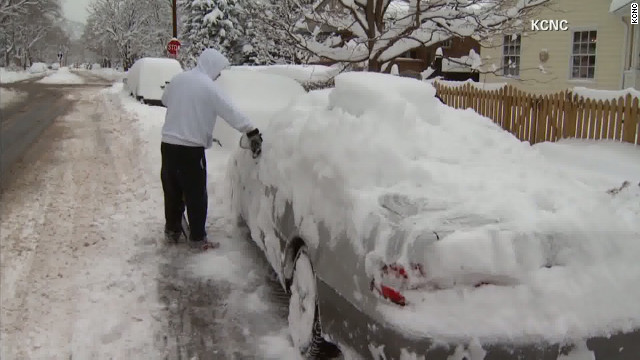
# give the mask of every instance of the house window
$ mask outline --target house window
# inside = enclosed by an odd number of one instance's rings
[[[503,49],[503,75],[508,76],[519,76],[520,64],[521,40],[521,35],[510,35],[504,36]]]
[[[452,39],[448,39],[442,42],[441,43],[441,47],[444,49],[450,49],[452,46]]]
[[[597,31],[592,30],[590,31],[577,31],[573,33],[573,44],[571,62],[571,78],[576,79],[594,79],[595,73],[596,51],[596,47]]]

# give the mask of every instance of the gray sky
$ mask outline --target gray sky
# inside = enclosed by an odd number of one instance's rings
[[[85,23],[88,15],[87,10],[86,10],[88,6],[93,0],[62,0],[62,9],[64,15],[67,19],[83,23]]]

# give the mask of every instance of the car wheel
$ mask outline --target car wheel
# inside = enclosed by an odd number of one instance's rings
[[[310,260],[305,249],[303,248],[299,251],[294,264],[294,271],[290,287],[290,293],[288,321],[290,334],[294,346],[305,359],[316,359],[320,354],[322,345],[324,341],[321,335],[321,330],[318,316],[317,299],[317,291],[315,274]]]

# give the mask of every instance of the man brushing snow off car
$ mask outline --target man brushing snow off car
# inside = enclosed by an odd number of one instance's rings
[[[211,148],[214,139],[212,135],[217,117],[221,117],[231,126],[240,132],[246,133],[251,143],[251,148],[255,154],[260,152],[262,138],[259,131],[244,114],[237,110],[223,92],[214,82],[225,68],[229,67],[229,62],[224,55],[214,49],[206,49],[200,56],[196,67],[189,71],[176,75],[167,86],[162,97],[162,102],[167,108],[161,146],[162,160],[161,177],[164,193],[165,215],[165,233],[167,240],[178,242],[182,230],[182,217],[186,206],[190,228],[190,247],[206,249],[217,247],[218,243],[208,241],[205,226],[208,203],[207,193],[205,148]]]

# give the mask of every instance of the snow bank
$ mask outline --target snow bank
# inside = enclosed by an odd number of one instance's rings
[[[35,74],[25,71],[15,71],[9,70],[5,68],[0,68],[0,83],[5,84],[12,83],[25,80],[42,75],[37,73]]]
[[[126,75],[126,73],[122,71],[111,68],[99,68],[101,69],[85,70],[83,69],[78,71],[86,71],[93,75],[109,81],[121,81]]]
[[[85,80],[81,77],[70,72],[67,67],[63,67],[56,72],[42,79],[37,81],[38,83],[49,84],[84,84]]]
[[[10,89],[0,88],[0,109],[4,109],[6,107],[10,104],[23,101],[27,97],[26,93]]]
[[[375,261],[406,263],[412,261],[423,263],[426,274],[422,289],[405,293],[410,305],[403,308],[383,302],[377,306],[382,318],[414,335],[449,340],[477,338],[483,343],[504,340],[515,342],[535,340],[561,341],[640,327],[640,288],[636,285],[640,274],[640,169],[636,168],[638,148],[618,147],[607,150],[619,161],[618,174],[594,164],[591,170],[607,173],[594,181],[590,174],[567,167],[558,154],[570,159],[579,151],[561,143],[553,147],[531,147],[471,110],[454,109],[440,104],[434,97],[434,88],[424,82],[382,74],[346,73],[336,77],[336,88],[325,98],[316,94],[304,96],[271,120],[265,131],[265,140],[263,154],[255,170],[262,183],[279,187],[275,210],[282,213],[285,199],[292,199],[296,223],[325,223],[334,242],[343,231],[356,253],[366,259],[367,277],[376,276]],[[260,223],[261,208],[269,214],[274,204],[269,197],[249,198],[249,216]],[[606,191],[619,186],[624,179],[632,183],[614,196]],[[305,239],[317,245],[318,235],[305,230]],[[598,150],[588,150],[600,154],[602,161],[608,157]],[[485,281],[492,285],[474,287]],[[434,231],[440,236],[435,242]]]
[[[630,88],[622,90],[603,90],[591,89],[583,87],[573,87],[573,93],[586,98],[590,98],[596,100],[600,100],[604,101],[617,99],[621,97],[626,97],[628,93],[633,97],[640,97],[640,91],[633,88]]]
[[[297,81],[301,83],[314,82],[322,82],[327,81],[334,77],[339,73],[340,69],[335,67],[331,67],[320,65],[269,65],[267,66],[234,66],[232,69],[255,71],[270,74],[281,75]]]

